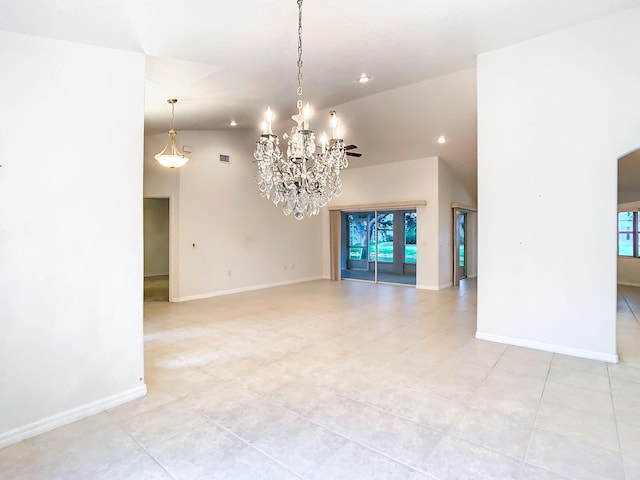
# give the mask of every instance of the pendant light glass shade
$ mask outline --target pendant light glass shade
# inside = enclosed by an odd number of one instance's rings
[[[166,101],[171,104],[172,111],[171,118],[171,127],[168,133],[169,137],[168,142],[164,149],[159,153],[155,155],[155,159],[163,166],[169,168],[179,168],[185,165],[189,161],[189,157],[182,153],[177,146],[176,141],[177,132],[174,128],[174,106],[178,99],[170,99]]]

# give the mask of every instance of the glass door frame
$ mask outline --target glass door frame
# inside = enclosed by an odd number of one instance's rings
[[[351,210],[346,209],[340,210],[343,233],[348,236],[342,244],[347,250],[345,262],[350,262],[351,248],[351,223],[359,219],[349,219],[350,216],[362,216],[367,218],[367,244],[366,248],[367,256],[367,269],[347,268],[347,270],[373,272],[373,279],[363,278],[353,278],[345,277],[345,279],[378,283],[387,283],[397,285],[416,285],[415,265],[413,268],[414,274],[406,274],[406,213],[416,215],[418,210],[414,207],[407,208],[378,208]],[[385,242],[391,243],[391,261],[380,260],[381,250],[380,245],[381,231],[390,229],[391,235],[391,241],[385,234]],[[385,265],[382,271],[399,277],[397,282],[380,280],[380,263]],[[380,221],[392,214],[392,223],[390,228],[380,229]],[[400,281],[401,278],[413,279],[412,283]],[[388,254],[387,250],[382,250]]]

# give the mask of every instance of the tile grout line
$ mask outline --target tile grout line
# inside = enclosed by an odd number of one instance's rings
[[[251,448],[255,450],[270,460],[284,468],[302,480],[304,480],[303,476],[296,472],[286,465],[271,456],[259,448],[254,445],[254,443],[242,437],[230,429],[221,424],[217,421],[202,411],[198,410],[202,415],[212,422],[221,429],[226,432],[230,434],[238,439],[243,443]],[[300,418],[301,414],[297,414],[296,418]]]
[[[634,310],[624,294],[625,293],[621,290],[619,290],[619,292],[633,316],[636,321],[640,324],[640,319],[636,314],[635,310]]]
[[[135,438],[120,422],[119,420],[115,418],[112,414],[107,411],[105,411],[111,418],[114,422],[116,424],[136,443],[153,461],[156,464],[173,480],[177,480],[165,467],[164,465],[149,452],[144,445]]]
[[[616,437],[617,435],[619,453],[621,464],[622,464],[623,478],[626,478],[626,469],[622,447],[622,443],[620,438],[620,434],[616,412],[615,404],[613,396],[613,388],[611,382],[611,378],[609,370],[609,364],[606,365],[607,371],[607,375],[609,384],[610,392],[611,403],[614,420],[616,431]]]
[[[410,418],[392,412],[366,402],[354,399],[342,394],[332,392],[338,396],[374,409],[386,414],[407,422],[418,427],[435,431],[441,433],[443,437],[447,435],[472,445],[513,460],[522,463],[524,460],[496,450],[486,445],[472,441],[457,434],[450,431],[450,426],[444,429],[421,423]],[[378,453],[397,462],[407,466],[412,469],[417,470],[422,473],[427,473],[414,467],[409,465],[389,455],[377,450],[358,441],[352,439],[329,428],[306,416],[307,412],[300,414],[301,417],[322,428],[351,441]],[[484,410],[465,403],[465,407],[474,408],[483,411]],[[444,397],[439,397],[445,400],[451,400]],[[437,442],[439,444],[442,439]],[[427,458],[432,454],[430,453]]]
[[[542,391],[539,398],[534,419],[533,425],[527,446],[525,452],[521,466],[520,475],[518,476],[522,476],[529,452],[538,420],[539,414],[540,409],[542,401],[549,379],[551,369],[553,361],[556,357],[556,353],[553,353],[547,370],[547,374],[545,380]]]
[[[385,453],[351,438],[332,429],[327,427],[308,417],[301,415],[301,417],[313,424],[338,436],[343,438],[348,441],[356,444],[366,449],[376,453],[394,462],[425,475],[435,480],[447,480],[436,477],[429,473],[414,466],[412,466]],[[334,457],[332,455],[327,461]]]
[[[454,421],[445,429],[425,424],[408,417],[404,416],[365,401],[356,399],[342,393],[327,388],[319,387],[323,390],[340,397],[369,407],[386,414],[408,422],[419,427],[434,430],[444,435],[448,435],[462,441],[483,449],[511,459],[523,464],[526,458],[526,452],[522,459],[496,450],[488,446],[468,439],[455,433],[451,433],[451,427]],[[372,448],[358,442],[336,432],[306,416],[309,411],[299,414],[304,418],[319,426],[379,453],[399,463],[404,463]],[[456,400],[468,408],[473,408],[485,412],[486,410],[460,400]],[[451,401],[451,398],[444,397],[434,393],[433,396],[445,401]],[[519,423],[505,417],[503,418],[512,423]],[[504,352],[495,363],[494,368],[505,353]],[[538,409],[542,397],[543,390],[538,401]],[[547,375],[548,376],[551,364],[549,364]],[[408,387],[417,393],[418,390]],[[533,424],[535,427],[535,418]],[[409,467],[414,469],[416,467]]]

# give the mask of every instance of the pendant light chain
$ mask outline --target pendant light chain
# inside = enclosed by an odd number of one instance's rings
[[[171,130],[175,130],[174,125],[174,112],[175,102],[170,102],[171,104]]]
[[[298,23],[298,60],[297,64],[298,68],[297,83],[297,96],[299,97],[297,103],[297,107],[300,113],[302,112],[302,102],[301,97],[303,92],[302,85],[302,68],[303,64],[302,57],[303,52],[302,47],[302,6],[303,0],[296,0],[299,8]]]

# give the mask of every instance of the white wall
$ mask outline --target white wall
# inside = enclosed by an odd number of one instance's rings
[[[640,8],[632,10],[479,56],[478,60],[479,196],[480,217],[479,238],[478,337],[616,362],[616,247],[615,230],[617,158],[638,147],[640,127],[640,98],[638,91],[640,74]]]
[[[142,174],[144,87],[144,56],[137,54],[22,35],[0,32],[0,90],[4,93],[0,119],[0,315],[0,447],[145,394],[143,376],[142,288],[143,262],[142,221]]]
[[[451,286],[452,280],[452,219],[451,202],[474,206],[471,197],[454,176],[443,161],[437,157],[431,157],[357,168],[348,168],[342,171],[343,194],[329,202],[332,207],[375,204],[422,200],[427,202],[426,207],[417,207],[417,238],[416,287],[424,289],[437,290]],[[326,279],[330,277],[329,228],[328,214],[324,211],[323,216],[324,221],[323,248],[324,265],[323,274]]]
[[[426,207],[417,207],[417,288],[438,289],[438,157],[431,157],[388,164],[357,168],[348,168],[342,171],[343,194],[330,202],[330,206],[343,206],[421,200],[427,201]],[[324,275],[327,279],[330,275],[329,234],[328,215],[325,208],[323,212],[324,226],[323,241]]]
[[[200,298],[249,289],[307,280],[322,277],[321,234],[321,221],[319,217],[306,218],[300,222],[284,215],[280,206],[276,208],[271,201],[260,196],[255,181],[255,165],[252,161],[257,133],[252,131],[230,130],[226,131],[178,131],[178,144],[191,147],[190,162],[179,170],[169,170],[159,166],[152,156],[166,144],[166,134],[148,136],[145,143],[145,196],[172,196],[174,208],[172,255],[172,301]],[[226,164],[219,161],[219,154],[230,155],[231,162]]]
[[[169,275],[169,198],[145,198],[143,206],[144,216],[144,277],[165,275]]]

